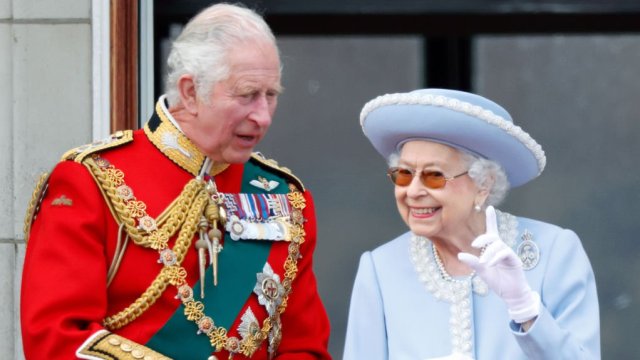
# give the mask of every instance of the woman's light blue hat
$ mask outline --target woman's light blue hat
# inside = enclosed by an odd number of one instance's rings
[[[530,135],[514,124],[508,112],[498,104],[481,96],[461,91],[444,89],[422,89],[406,93],[386,94],[369,101],[361,110],[360,121],[363,131],[377,151],[386,159],[404,143],[411,140],[422,139],[446,144],[497,162],[502,166],[512,187],[520,186],[540,175],[546,165],[546,157],[541,147]]]

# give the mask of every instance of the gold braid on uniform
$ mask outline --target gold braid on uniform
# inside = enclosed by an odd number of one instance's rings
[[[108,330],[115,330],[128,324],[144,313],[164,293],[169,283],[177,288],[178,298],[182,301],[186,318],[196,323],[201,333],[206,334],[216,352],[225,349],[230,353],[230,359],[236,352],[250,357],[268,337],[272,328],[280,326],[280,315],[285,311],[292,284],[298,272],[297,262],[300,257],[300,245],[305,242],[304,219],[302,212],[306,205],[306,201],[303,195],[295,185],[289,183],[288,199],[293,207],[290,231],[292,240],[289,245],[284,267],[285,274],[282,284],[284,291],[281,303],[273,314],[265,319],[260,330],[240,340],[236,337],[229,337],[227,329],[216,326],[212,318],[205,315],[203,302],[193,299],[193,290],[186,281],[187,271],[181,265],[198,229],[200,219],[210,205],[211,197],[203,180],[197,178],[188,182],[179,196],[156,220],[146,215],[146,205],[133,196],[133,192],[124,182],[124,174],[104,159],[97,156],[93,156],[82,161],[89,169],[98,183],[114,216],[137,245],[156,250],[160,252],[160,260],[164,265],[156,278],[140,297],[125,309],[104,319],[103,324]],[[178,237],[172,249],[167,248],[168,240],[179,230]],[[279,335],[269,346],[276,349],[280,341]]]
[[[178,281],[186,278],[186,270],[180,266],[197,230],[199,217],[208,202],[208,196],[206,192],[200,192],[186,215],[186,220],[181,228],[175,244],[171,251],[175,256],[173,265],[163,267],[157,277],[141,296],[125,309],[116,314],[105,318],[103,322],[106,328],[112,330],[120,328],[126,325],[144,313],[162,294],[165,291],[168,284],[176,285]]]
[[[124,184],[124,175],[121,171],[106,163],[104,159],[96,157],[83,162],[89,169],[100,186],[114,215],[118,222],[123,223],[126,230],[130,237],[137,245],[158,250],[166,248],[168,240],[174,235],[184,221],[197,196],[204,192],[204,183],[194,178],[188,182],[181,193],[156,220],[147,216],[145,204],[135,199],[130,188]]]
[[[28,205],[24,223],[23,228],[25,243],[28,243],[29,234],[30,232],[31,226],[37,215],[39,208],[41,202],[45,194],[48,185],[47,182],[49,175],[48,173],[41,174],[37,183],[32,193],[32,196]]]
[[[180,272],[185,270],[179,266],[183,260],[197,230],[200,216],[208,202],[208,196],[203,181],[195,179],[188,182],[179,196],[159,217],[157,223],[145,214],[146,205],[139,201],[129,192],[125,191],[124,176],[120,170],[116,169],[101,158],[95,157],[84,161],[100,186],[117,220],[125,225],[125,229],[134,242],[138,245],[161,251],[167,249],[167,241],[180,229],[179,234],[172,251],[175,256],[175,266],[165,267],[142,295],[127,308],[111,316],[105,318],[103,322],[106,328],[112,330],[120,328],[134,320],[147,310],[163,293],[169,283],[173,283]],[[152,220],[154,226],[136,225],[136,220]]]

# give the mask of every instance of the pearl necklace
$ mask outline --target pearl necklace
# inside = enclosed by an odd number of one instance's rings
[[[434,243],[431,243],[431,252],[433,253],[434,259],[439,271],[440,275],[445,281],[454,282],[463,282],[465,281],[460,279],[452,277],[447,271],[445,267]],[[466,275],[470,278],[473,278],[475,274],[475,270],[469,275]],[[484,247],[481,251],[484,252]]]
[[[412,262],[420,280],[431,295],[438,300],[447,302],[451,304],[450,319],[450,332],[453,352],[461,353],[471,357],[473,353],[472,308],[472,292],[482,296],[487,295],[489,291],[488,286],[483,280],[474,273],[460,278],[455,278],[448,274],[432,242],[425,237],[413,236],[410,243],[410,253]],[[510,247],[514,246],[517,233],[517,219],[509,214],[496,211],[499,225],[499,230],[502,240]]]

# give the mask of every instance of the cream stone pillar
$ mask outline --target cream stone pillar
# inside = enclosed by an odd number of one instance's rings
[[[0,284],[0,356],[4,359],[23,359],[19,320],[19,301],[21,273],[25,249],[23,231],[23,219],[32,190],[39,173],[50,170],[57,162],[61,154],[68,149],[92,141],[92,61],[91,0],[0,0],[0,190]]]

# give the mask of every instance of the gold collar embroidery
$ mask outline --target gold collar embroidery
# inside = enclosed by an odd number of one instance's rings
[[[194,176],[198,176],[202,167],[205,162],[206,156],[185,136],[183,132],[174,126],[169,117],[171,116],[163,105],[164,97],[161,97],[156,104],[155,110],[160,120],[160,123],[155,130],[151,130],[148,122],[144,127],[144,132],[152,143],[167,157]],[[213,165],[210,174],[215,175],[225,170],[230,164],[217,163]]]

